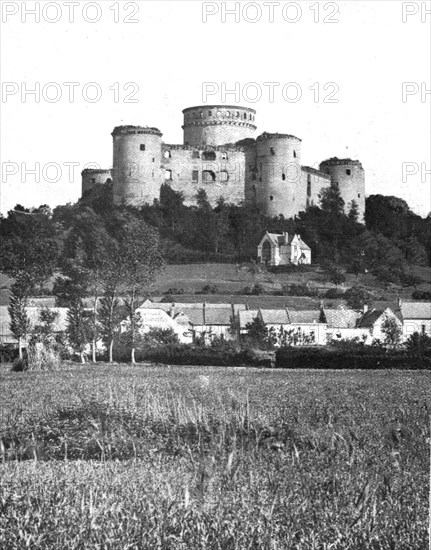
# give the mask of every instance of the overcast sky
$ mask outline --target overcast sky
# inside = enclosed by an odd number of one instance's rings
[[[28,207],[47,203],[52,207],[79,199],[81,187],[80,172],[89,162],[104,168],[112,167],[112,128],[122,124],[158,126],[166,143],[182,143],[182,108],[203,104],[236,103],[256,109],[258,134],[264,131],[290,133],[302,138],[302,164],[318,167],[319,162],[331,156],[359,158],[366,172],[366,195],[378,193],[400,196],[417,212],[425,216],[430,210],[430,146],[430,57],[431,2],[372,1],[320,2],[260,2],[260,14],[254,2],[241,2],[237,15],[222,13],[235,7],[235,2],[166,1],[118,2],[107,0],[92,2],[25,2],[27,9],[34,8],[40,12],[40,22],[22,9],[21,2],[2,2],[1,59],[2,100],[1,105],[1,213],[5,213],[18,202]],[[222,95],[223,86],[234,90],[235,84],[241,95]],[[22,92],[40,87],[40,98]],[[24,171],[33,169],[40,162],[37,176]],[[212,90],[213,94],[203,98],[203,89]],[[269,82],[275,83],[271,98]],[[403,99],[403,82],[408,94]],[[403,178],[403,167],[410,174]]]

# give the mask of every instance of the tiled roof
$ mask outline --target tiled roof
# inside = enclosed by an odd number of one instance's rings
[[[139,313],[142,320],[142,327],[166,327],[177,328],[177,325],[173,319],[167,313],[160,309],[149,309],[140,308],[137,312]]]
[[[263,320],[265,324],[277,324],[284,325],[289,324],[289,318],[286,309],[269,309],[267,310],[261,310],[261,315]]]
[[[203,307],[197,307],[195,308],[188,308],[183,310],[184,315],[188,318],[191,324],[196,326],[200,325],[204,325]]]
[[[5,337],[9,341],[14,341],[10,328],[10,318],[7,306],[0,306],[0,334],[4,341]],[[51,312],[55,312],[58,314],[53,326],[55,332],[65,331],[67,327],[67,320],[68,308],[61,308],[58,307],[54,308],[49,308]],[[40,323],[40,316],[41,308],[37,307],[27,307],[26,310],[27,317],[29,318],[31,328]]]
[[[326,318],[327,324],[329,328],[355,328],[358,320],[361,314],[353,310],[344,308],[338,308],[336,309],[326,309],[324,312]]]
[[[404,302],[404,300],[401,304],[401,312],[403,319],[416,319],[431,320],[431,302]]]
[[[255,318],[259,315],[259,311],[257,310],[243,310],[239,312],[240,327],[241,329],[245,328],[247,324],[253,322]]]
[[[305,310],[300,310],[296,311],[289,309],[288,312],[291,324],[308,324],[321,323],[321,309]]]
[[[232,313],[232,308],[205,308],[205,321],[206,325],[230,325]]]
[[[377,320],[384,314],[385,310],[378,309],[374,309],[370,311],[369,311],[362,315],[363,316],[359,319],[357,327],[361,328],[369,328],[373,327]]]

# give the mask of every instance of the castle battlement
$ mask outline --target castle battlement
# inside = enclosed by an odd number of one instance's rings
[[[125,125],[115,127],[112,133],[113,141],[113,171],[88,169],[82,172],[82,188],[84,193],[96,184],[110,181],[112,173],[114,203],[139,206],[159,198],[161,185],[166,184],[183,193],[186,204],[195,204],[197,192],[202,188],[206,191],[210,203],[214,205],[221,196],[228,202],[238,204],[243,202],[254,204],[267,216],[283,216],[288,219],[311,206],[319,204],[321,190],[336,185],[345,204],[345,212],[349,211],[353,202],[357,203],[360,221],[365,213],[365,176],[361,161],[334,157],[321,162],[318,169],[301,165],[301,139],[291,134],[264,132],[256,137],[256,110],[236,105],[207,105],[190,107],[183,110],[184,121],[183,126],[184,136],[182,144],[169,144],[162,142],[162,132],[156,127]]]

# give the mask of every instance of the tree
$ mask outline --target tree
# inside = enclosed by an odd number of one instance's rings
[[[359,218],[359,210],[357,202],[354,200],[352,200],[350,204],[350,206],[348,214],[348,218],[352,221],[357,222]]]
[[[31,283],[30,279],[25,273],[21,273],[15,280],[11,288],[11,294],[8,309],[10,320],[10,329],[15,338],[18,340],[19,358],[23,360],[23,354],[22,350],[23,346],[23,342],[30,330],[30,322],[27,316],[26,309]]]
[[[426,334],[419,334],[417,331],[410,335],[410,336],[405,343],[406,347],[408,351],[422,355],[430,351],[431,349],[431,337]]]
[[[82,363],[85,363],[85,349],[93,337],[92,330],[92,324],[88,314],[84,309],[81,297],[77,296],[71,302],[69,306],[68,317],[68,324],[67,333],[69,341],[72,347],[79,355]]]
[[[117,235],[119,246],[119,264],[123,278],[122,282],[127,296],[126,302],[129,324],[130,340],[131,362],[135,364],[135,344],[139,329],[139,317],[136,313],[139,297],[143,295],[165,264],[161,254],[160,242],[158,234],[155,230],[151,228],[141,219],[125,215]]]
[[[385,337],[384,339],[384,343],[389,346],[395,347],[400,342],[402,334],[402,330],[399,322],[393,317],[386,315],[382,323],[381,330]]]
[[[268,332],[265,323],[259,315],[254,318],[252,322],[248,323],[245,328],[247,332],[246,339],[256,346],[261,349],[267,348],[268,344]]]
[[[116,337],[120,330],[120,325],[123,318],[119,305],[119,301],[116,295],[116,288],[107,288],[100,302],[99,318],[101,327],[101,337],[108,351],[109,363],[113,363],[113,349],[115,337]]]
[[[344,210],[344,201],[341,196],[339,188],[337,185],[332,185],[326,188],[322,188],[322,189],[319,195],[321,209],[326,212],[334,214],[343,214]]]

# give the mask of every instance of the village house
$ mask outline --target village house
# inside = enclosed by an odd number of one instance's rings
[[[286,232],[281,234],[266,232],[259,243],[257,253],[258,261],[268,266],[291,265],[302,265],[311,264],[311,248],[302,240],[300,235],[290,235]]]
[[[405,341],[415,332],[431,337],[431,302],[425,302],[403,301],[400,300],[399,307],[402,320],[403,336],[403,341]]]
[[[377,341],[384,342],[386,337],[386,333],[382,330],[385,319],[393,319],[401,330],[402,326],[402,322],[389,306],[385,309],[373,309],[369,310],[365,306],[364,312],[358,321],[357,328],[367,330],[370,335],[365,342],[367,344]]]
[[[13,335],[10,328],[11,321],[8,309],[8,306],[0,306],[0,344],[4,345],[11,344],[17,344],[17,340]],[[68,308],[58,307],[48,307],[49,311],[57,314],[53,324],[54,333],[58,333],[66,331],[67,325]],[[40,314],[43,308],[33,306],[24,308],[30,323],[30,333],[36,325],[40,324]],[[26,340],[22,343],[26,345]]]
[[[356,338],[365,343],[371,343],[371,335],[368,328],[359,328],[357,325],[362,313],[344,306],[341,306],[333,309],[324,309],[323,313],[327,323],[327,342],[329,343],[344,340],[354,340]]]

